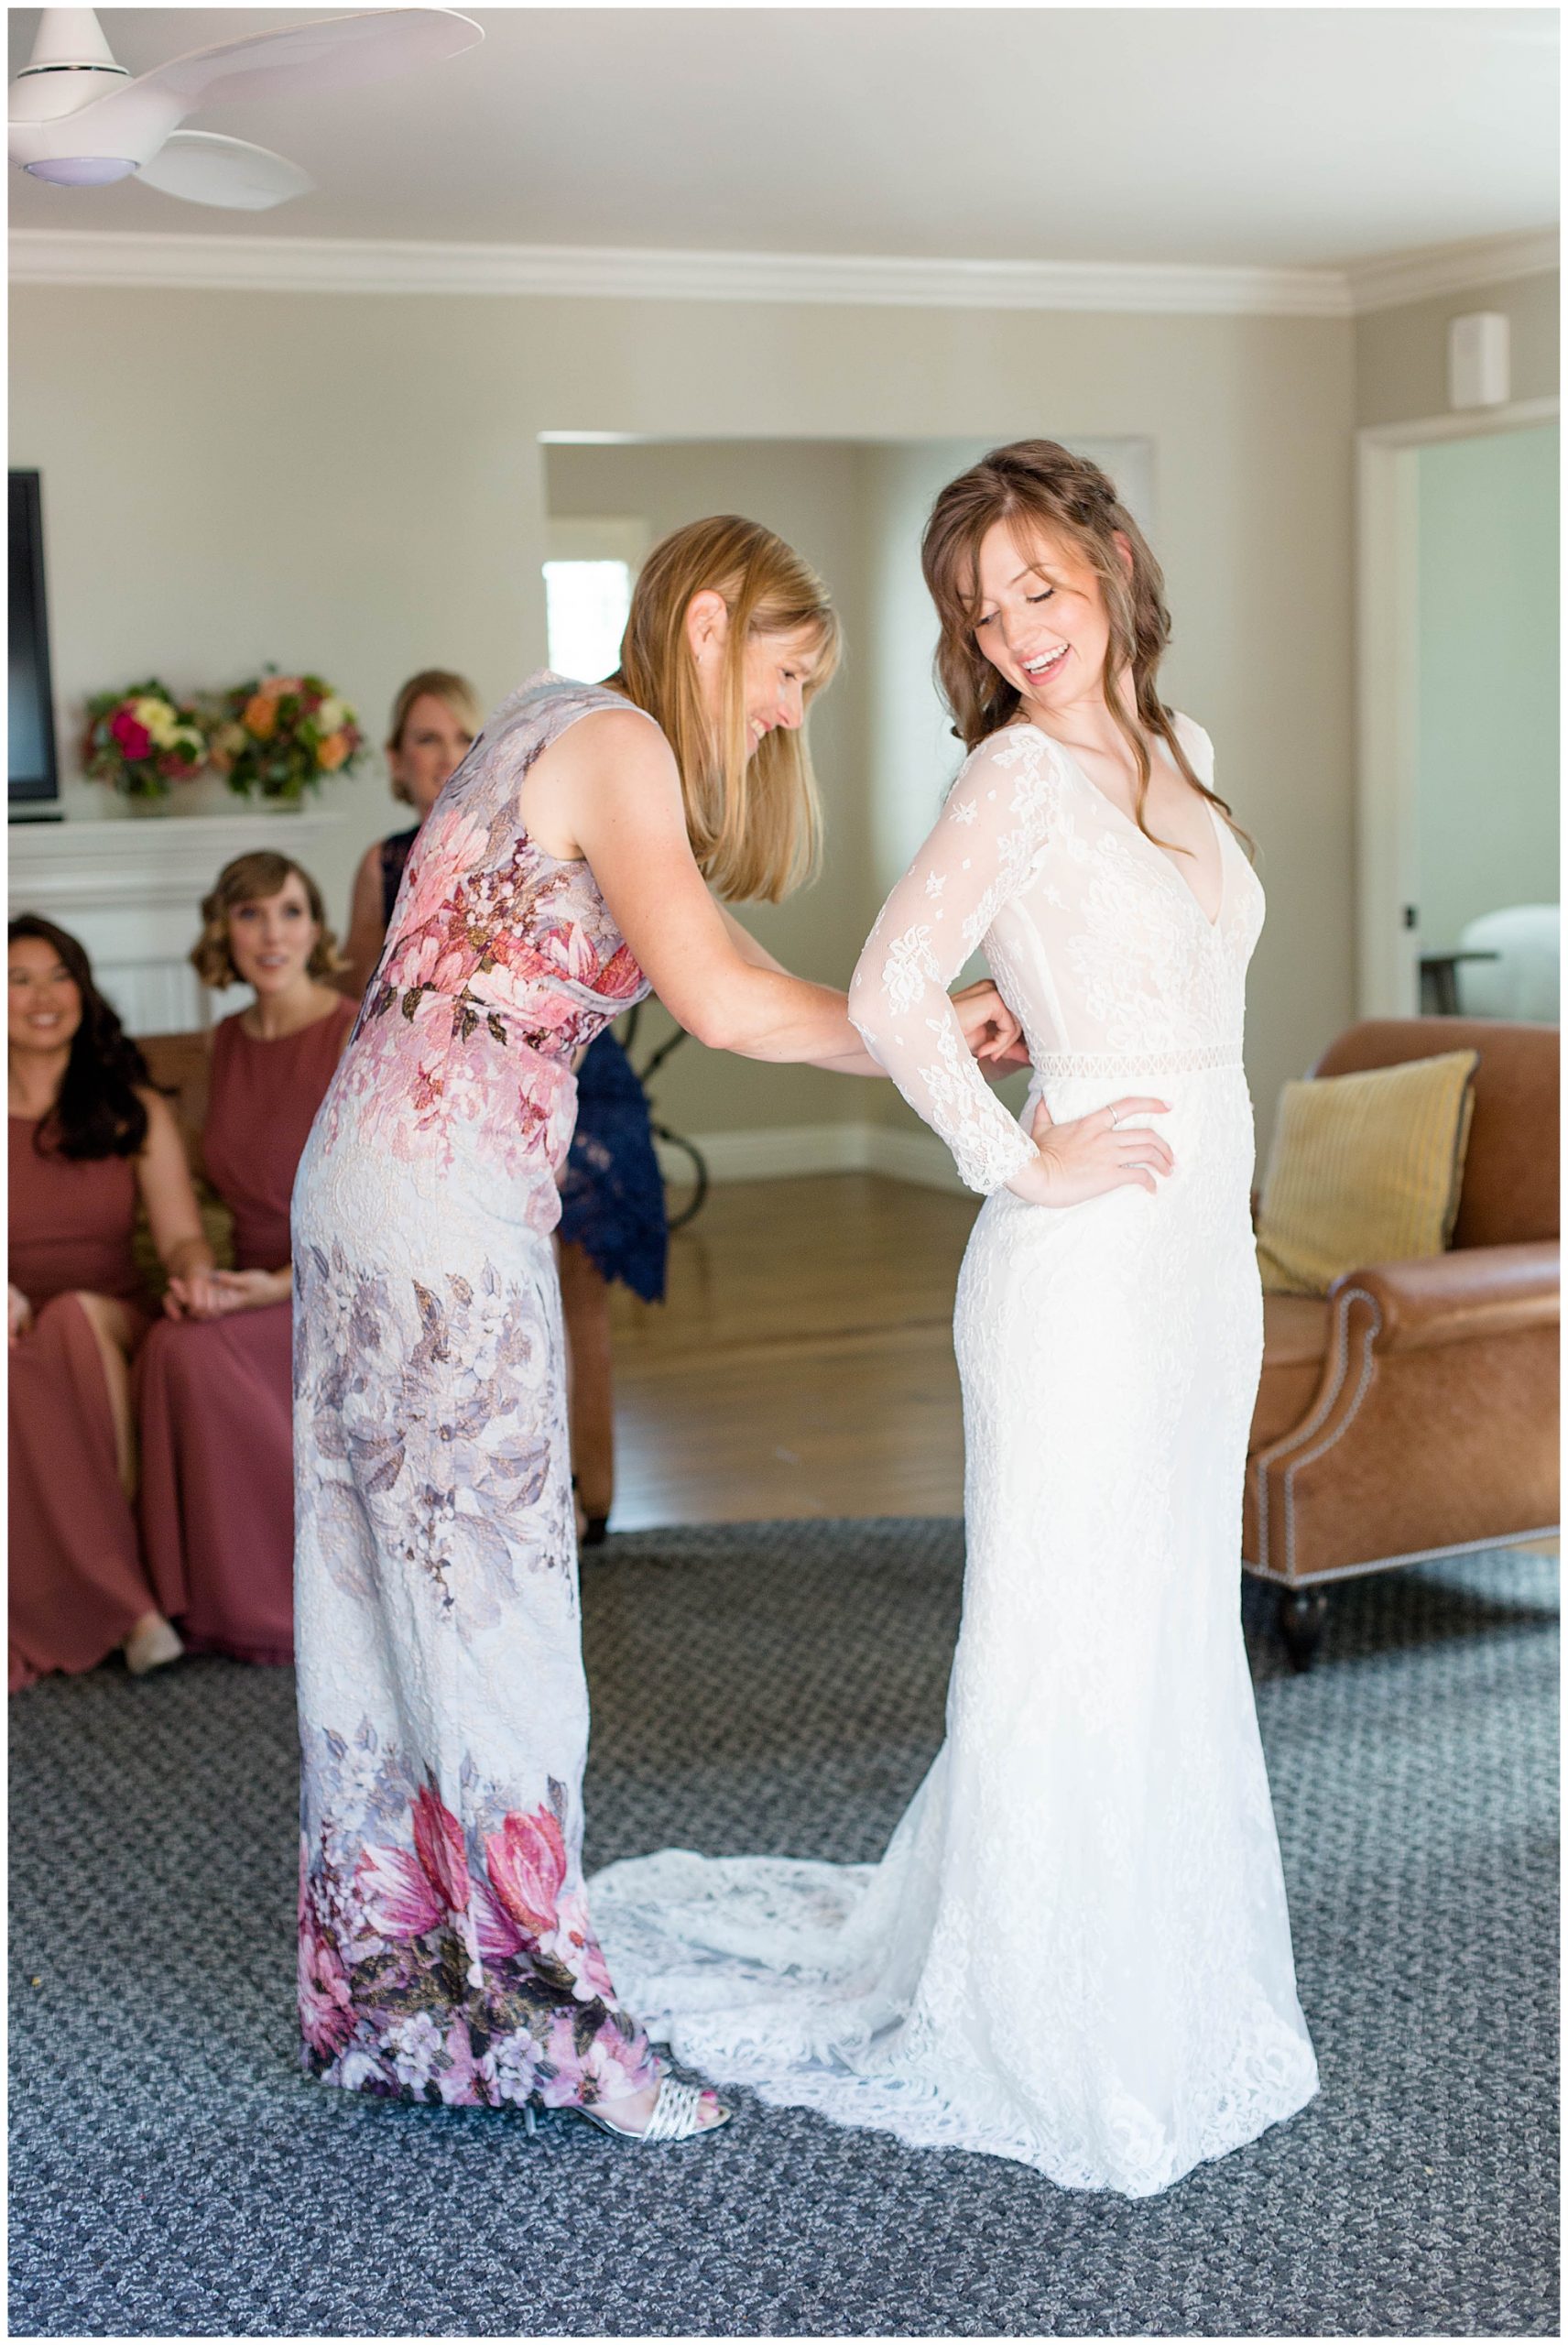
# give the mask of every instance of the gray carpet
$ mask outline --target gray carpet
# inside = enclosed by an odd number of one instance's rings
[[[12,1705],[12,2329],[26,2335],[804,2334],[980,2335],[1549,2334],[1555,2329],[1555,1561],[1522,1553],[1421,1567],[1340,1590],[1322,1661],[1305,1680],[1288,1674],[1251,1592],[1246,1606],[1307,2010],[1323,2067],[1321,2098],[1294,2121],[1150,2201],[1063,2192],[1003,2160],[922,2151],[747,2100],[722,2138],[663,2154],[637,2152],[555,2117],[530,2142],[516,2114],[377,2105],[310,2085],[296,2072],[291,1996],[295,1762],[290,1675],[200,1660],[138,1685],[114,1668],[29,1691]],[[597,1732],[588,1795],[593,1862],[667,1842],[872,1858],[938,1741],[961,1566],[956,1524],[883,1522],[753,1526],[621,1537],[589,1563],[584,1608]]]

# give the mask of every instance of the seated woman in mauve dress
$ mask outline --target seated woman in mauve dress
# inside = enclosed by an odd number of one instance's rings
[[[142,1456],[140,1507],[145,1549],[190,1646],[257,1663],[288,1663],[293,1652],[290,1194],[299,1155],[355,1012],[329,982],[337,962],[316,882],[289,857],[265,850],[239,856],[225,867],[203,904],[204,930],[191,959],[204,983],[218,989],[244,981],[256,1001],[215,1027],[202,1155],[206,1176],[234,1215],[235,1269],[170,1281],[182,1318],[154,1329],[137,1363],[136,1402]]]
[[[86,1672],[119,1647],[135,1674],[179,1658],[182,1644],[166,1616],[172,1603],[149,1579],[136,1538],[130,1363],[153,1323],[153,1309],[132,1256],[138,1202],[144,1205],[164,1269],[180,1281],[201,1280],[212,1263],[174,1116],[152,1085],[143,1057],[96,987],[82,944],[47,920],[26,914],[8,923],[9,1687],[15,1692],[49,1671]]]

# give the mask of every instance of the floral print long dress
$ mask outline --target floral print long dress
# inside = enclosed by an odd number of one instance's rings
[[[302,1159],[293,1199],[297,1627],[302,1763],[299,1980],[305,2066],[325,2081],[384,2097],[434,2103],[581,2105],[637,2090],[656,2075],[647,2037],[617,2001],[590,1923],[581,1871],[581,1787],[587,1733],[564,1400],[563,1337],[550,1237],[575,1111],[574,1055],[648,987],[583,862],[558,862],[529,840],[518,818],[519,785],[536,758],[574,721],[623,699],[545,673],[502,704],[441,794],[412,852],[377,970]]]

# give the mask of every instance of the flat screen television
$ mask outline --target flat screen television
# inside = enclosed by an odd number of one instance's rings
[[[59,803],[59,780],[51,689],[44,573],[39,475],[36,471],[9,472],[9,583],[8,796],[10,806],[23,812],[49,810]]]

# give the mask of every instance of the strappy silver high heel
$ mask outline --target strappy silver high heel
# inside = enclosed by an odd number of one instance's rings
[[[578,2107],[570,2111],[606,2133],[632,2143],[666,2144],[716,2132],[730,2121],[734,2111],[722,2106],[711,2122],[702,2121],[701,2103],[709,2088],[681,2082],[667,2071],[662,2074],[659,2096],[647,2125],[639,2130],[609,2120],[601,2108]]]

